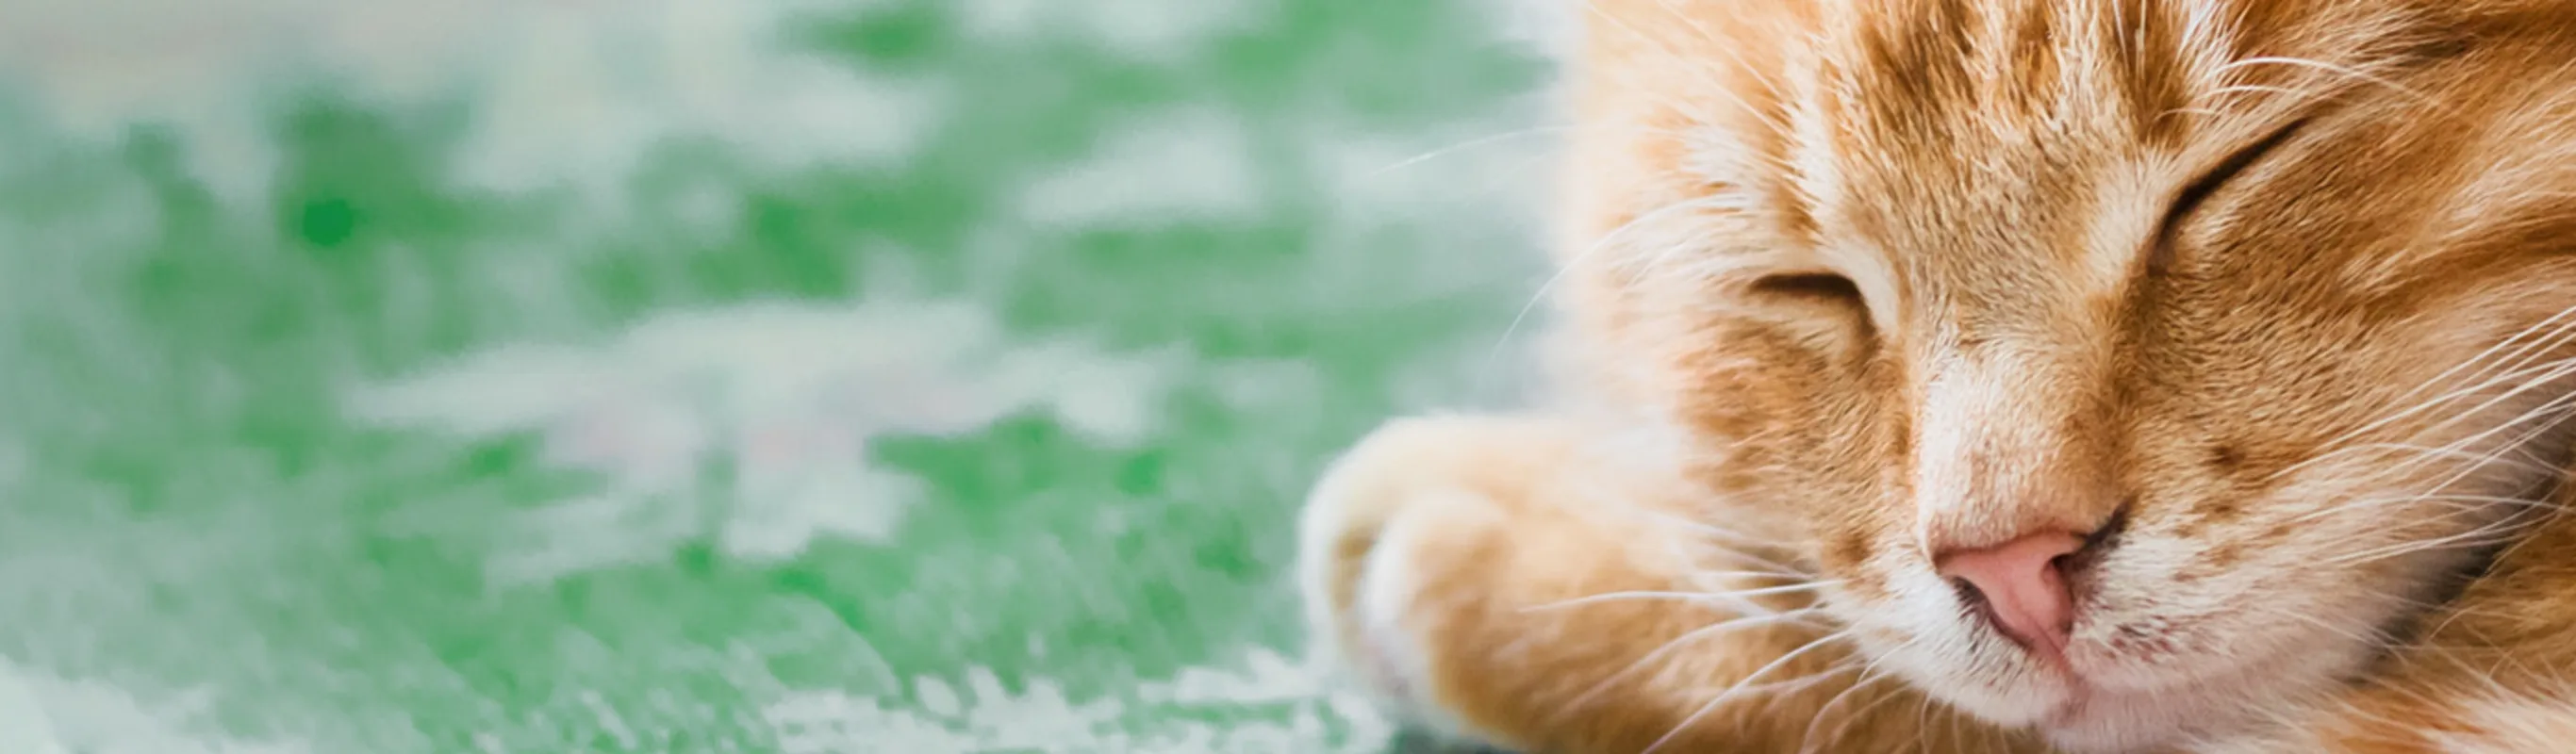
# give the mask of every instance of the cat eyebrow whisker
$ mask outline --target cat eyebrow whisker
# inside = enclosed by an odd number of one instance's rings
[[[2313,90],[2301,88],[2255,84],[2238,84],[2218,88],[2202,93],[2203,97],[2213,99],[2241,94],[2262,93],[2281,95],[2307,95],[2313,93]]]
[[[1678,212],[1715,206],[1713,199],[1732,198],[1720,196],[1704,196],[1674,202],[1652,211],[1640,214],[1597,240],[1559,266],[1538,288],[1519,310],[1490,350],[1480,367],[1480,373],[1491,373],[1504,347],[1519,330],[1536,308],[1568,273],[1608,247],[1620,237],[1650,221]]]
[[[2323,87],[2302,88],[2254,84],[2235,84],[2221,87],[2200,93],[2187,105],[2168,109],[2164,114],[2195,114],[2213,118],[2222,117],[2232,113],[2221,100],[2239,95],[2266,94],[2289,99],[2277,102],[2266,100],[2260,103],[2273,105],[2272,110],[2287,110],[2296,108],[2305,100],[2331,93],[2331,88]],[[2248,108],[2259,112],[2262,108]]]
[[[1658,6],[1688,25],[1705,40],[1712,43],[1711,48],[1724,54],[1736,65],[1738,72],[1751,78],[1764,89],[1764,93],[1776,99],[1786,99],[1786,93],[1766,74],[1759,67],[1751,65],[1731,44],[1699,21],[1697,17],[1684,12],[1670,0],[1656,0]],[[1771,125],[1778,127],[1779,123],[1767,121]]]
[[[1676,65],[1698,77],[1712,89],[1714,94],[1724,98],[1743,112],[1759,120],[1765,126],[1779,132],[1789,131],[1788,125],[1767,112],[1745,101],[1723,82],[1712,76],[1706,63],[1679,54],[1614,14],[1604,12],[1595,4],[1587,1],[1584,8],[1593,15],[1617,27],[1640,42],[1646,43]],[[1740,70],[1751,70],[1738,56],[1735,61]],[[1716,45],[1722,50],[1726,45]]]
[[[2235,60],[2219,68],[2216,74],[2223,76],[2248,67],[2264,65],[2277,65],[2297,67],[2326,72],[2377,85],[2405,95],[2423,104],[2439,105],[2440,101],[2434,97],[2385,77],[2360,68],[2311,59],[2287,56],[2258,56]]]

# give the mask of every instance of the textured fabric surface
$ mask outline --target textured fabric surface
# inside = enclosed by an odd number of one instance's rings
[[[1328,455],[1386,413],[1498,401],[1514,389],[1507,329],[1539,281],[1528,211],[1545,178],[1541,62],[1492,2],[1231,0],[452,0],[93,0],[0,3],[0,751],[12,754],[407,754],[415,752],[1375,752],[1398,740],[1391,724],[1308,667],[1286,573],[1295,503]]]

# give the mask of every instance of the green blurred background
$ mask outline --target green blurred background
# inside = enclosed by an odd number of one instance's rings
[[[1507,401],[1518,385],[1505,331],[1540,280],[1531,210],[1547,181],[1546,65],[1501,0],[846,0],[27,0],[0,4],[0,754],[644,752],[1376,752],[1396,738],[1390,724],[1308,666],[1287,574],[1295,506],[1319,464],[1385,414]]]

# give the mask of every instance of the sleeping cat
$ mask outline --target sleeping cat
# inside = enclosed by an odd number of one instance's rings
[[[1573,376],[1557,404],[1516,416],[1424,416],[1387,424],[1332,467],[1307,504],[1300,567],[1315,635],[1360,681],[1414,721],[1462,739],[1529,752],[2576,752],[2576,521],[2564,517],[2576,383],[2576,1],[2525,0],[1588,0],[1577,57],[1558,295]]]

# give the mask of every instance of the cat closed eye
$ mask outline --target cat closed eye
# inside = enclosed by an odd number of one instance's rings
[[[1856,306],[1866,303],[1857,285],[1848,277],[1831,273],[1796,273],[1765,276],[1755,281],[1749,287],[1750,292],[1759,295],[1790,297],[1832,303],[1845,303]]]

